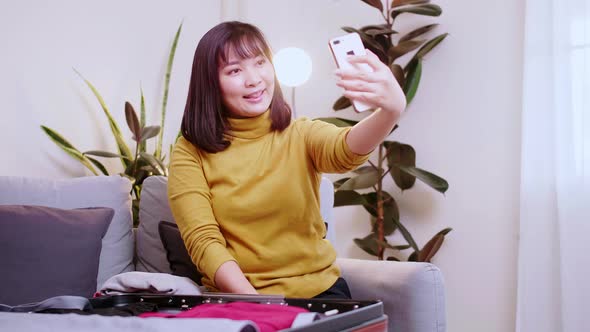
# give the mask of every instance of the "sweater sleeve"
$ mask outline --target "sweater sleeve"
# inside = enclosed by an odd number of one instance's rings
[[[196,149],[187,141],[181,138],[176,145],[171,160],[168,184],[168,196],[172,213],[176,221],[188,252],[199,271],[214,283],[214,274],[222,264],[231,260],[235,260],[226,248],[226,242],[220,231],[219,225],[214,215],[211,204],[211,196],[208,184],[204,175],[199,155]]]
[[[304,137],[307,152],[317,171],[323,173],[344,173],[355,169],[364,163],[369,159],[371,152],[364,155],[357,154],[351,151],[346,141],[346,137],[352,128],[348,127],[341,128],[329,123],[319,120],[311,120],[305,118],[298,120],[299,130]]]

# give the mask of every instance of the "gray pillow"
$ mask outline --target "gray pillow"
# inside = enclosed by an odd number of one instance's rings
[[[113,218],[114,210],[110,208],[88,208],[67,210],[40,206],[12,205],[0,205],[0,264],[2,268],[0,274],[0,303],[14,305],[35,302],[58,295],[71,295],[91,297],[97,288],[96,284],[102,240]]]

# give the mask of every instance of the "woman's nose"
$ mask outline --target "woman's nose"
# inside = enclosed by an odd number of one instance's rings
[[[246,71],[246,77],[245,84],[250,87],[252,86],[256,86],[262,81],[260,73],[255,69],[251,69]]]

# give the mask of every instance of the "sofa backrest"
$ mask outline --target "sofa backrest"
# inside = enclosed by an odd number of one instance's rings
[[[168,203],[167,194],[167,178],[162,176],[151,176],[143,181],[139,213],[140,223],[136,233],[136,271],[172,273],[166,256],[166,252],[160,239],[158,228],[158,224],[163,220],[175,223]],[[334,241],[334,229],[330,225],[332,218],[332,210],[334,199],[334,195],[332,182],[326,178],[322,178],[320,186],[320,208],[323,219],[328,225],[327,240]]]

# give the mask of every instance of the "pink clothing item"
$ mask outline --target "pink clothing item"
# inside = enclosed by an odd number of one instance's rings
[[[145,313],[138,316],[141,317],[186,318],[223,318],[237,320],[249,320],[253,322],[257,325],[261,332],[270,332],[279,330],[289,328],[298,314],[307,312],[309,311],[303,308],[287,306],[275,304],[263,304],[244,302],[233,302],[224,304],[203,304],[177,314],[153,313]]]

